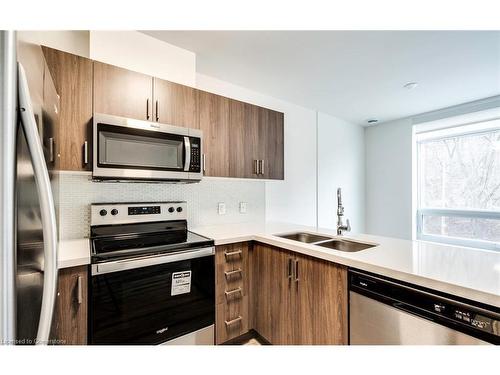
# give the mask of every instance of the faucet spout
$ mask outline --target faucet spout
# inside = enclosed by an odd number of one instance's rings
[[[350,226],[350,222],[347,218],[346,225],[344,225],[342,221],[342,217],[344,216],[344,208],[342,204],[342,197],[341,190],[340,186],[337,190],[337,199],[338,203],[337,208],[337,235],[342,235],[344,231],[350,232],[351,228]]]

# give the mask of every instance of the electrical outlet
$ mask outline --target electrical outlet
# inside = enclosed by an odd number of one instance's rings
[[[239,207],[239,211],[242,215],[243,214],[247,213],[247,202],[240,202]]]
[[[226,214],[226,204],[222,202],[218,203],[218,214],[220,215],[222,215]]]

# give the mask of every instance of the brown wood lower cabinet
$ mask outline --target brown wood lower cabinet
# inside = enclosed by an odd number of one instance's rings
[[[295,306],[295,325],[294,344],[317,345],[348,344],[348,313],[347,268],[333,263],[297,254],[294,260]]]
[[[87,315],[88,271],[87,266],[79,266],[59,270],[57,296],[54,313],[54,317],[51,335],[51,339],[57,344],[70,345],[83,345],[87,343]]]
[[[219,246],[216,247],[215,261],[216,267],[216,343],[220,344],[248,332],[249,328],[249,305],[248,301],[249,291],[249,244],[245,242]]]
[[[252,288],[253,292],[250,307],[252,312],[254,329],[272,344],[284,345],[289,344],[347,344],[347,305],[348,301],[347,282],[347,269],[343,266],[294,253],[274,247],[257,243],[254,247],[251,257],[252,271]]]

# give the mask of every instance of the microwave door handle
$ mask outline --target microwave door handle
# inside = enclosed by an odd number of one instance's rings
[[[42,147],[31,103],[31,99],[24,69],[20,63],[18,65],[18,86],[19,104],[21,116],[21,122],[24,129],[27,143],[32,162],[38,196],[39,197],[43,235],[44,260],[43,287],[41,308],[38,327],[36,344],[47,344],[49,337],[51,326],[57,289],[57,278],[58,274],[57,263],[57,233],[55,209],[48,170],[45,161]]]
[[[191,152],[191,145],[189,137],[185,136],[184,139],[185,160],[184,167],[184,171],[189,171],[190,166]]]

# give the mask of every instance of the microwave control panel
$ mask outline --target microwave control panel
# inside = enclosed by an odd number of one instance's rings
[[[191,154],[190,161],[189,172],[194,172],[199,173],[201,170],[201,139],[199,138],[194,137],[190,137],[191,149]]]

